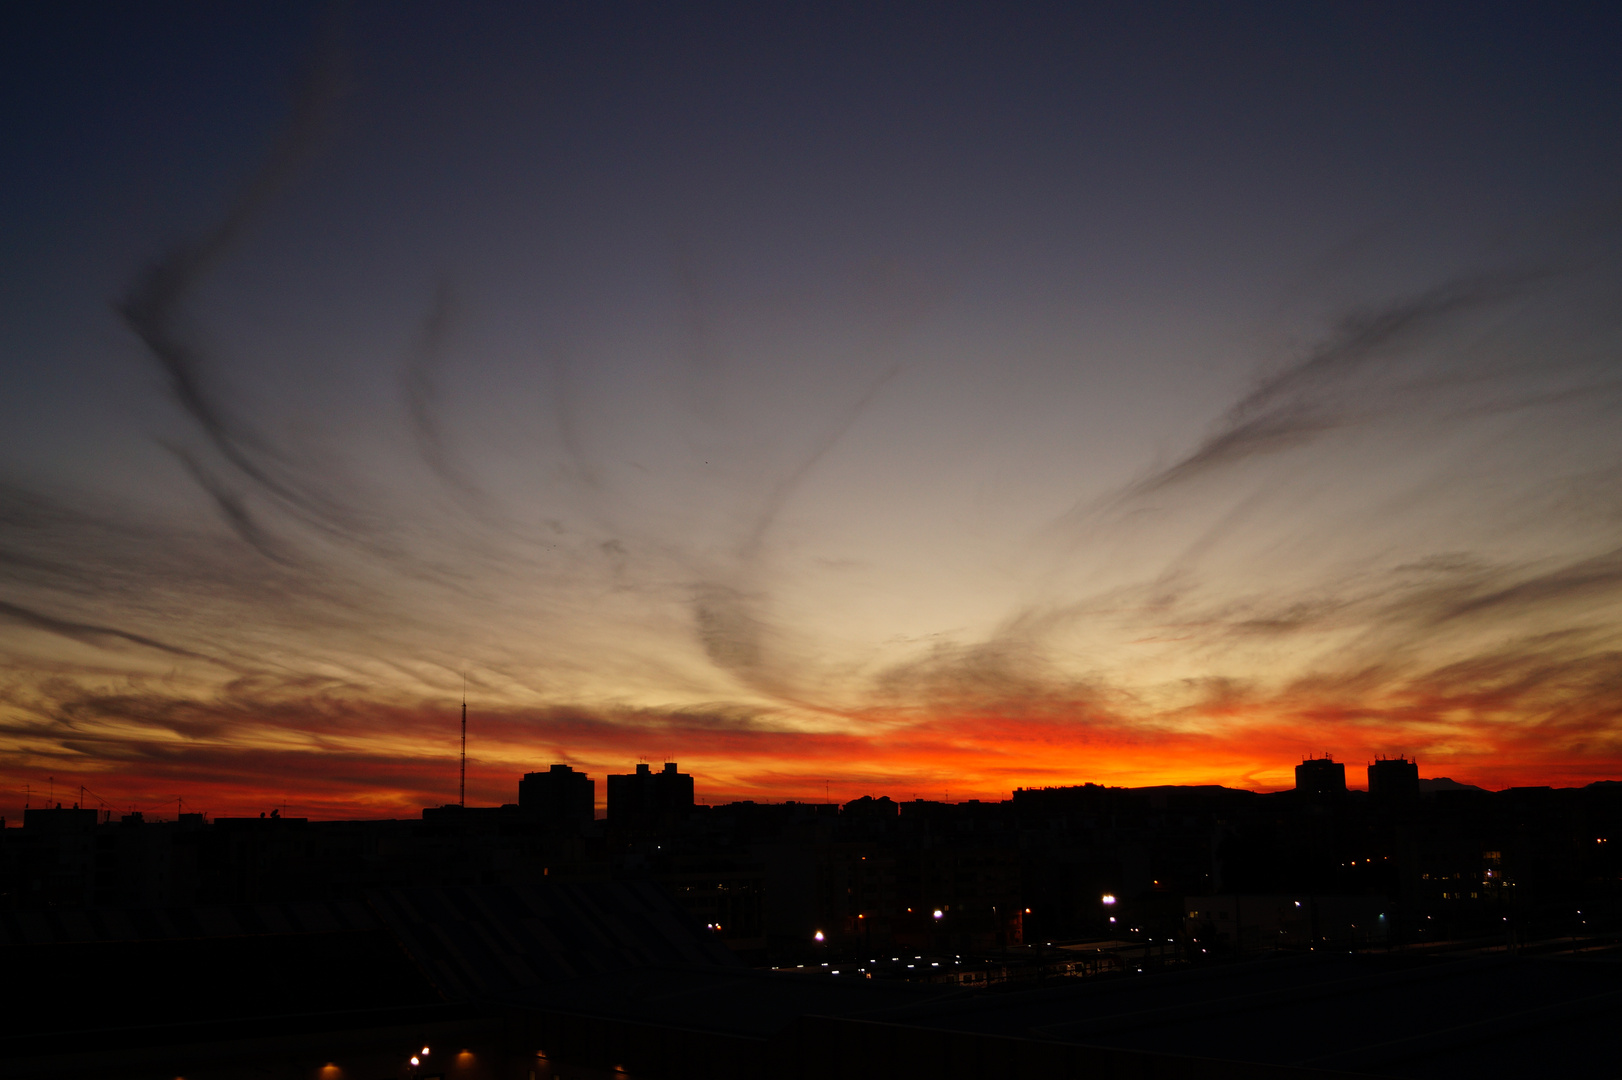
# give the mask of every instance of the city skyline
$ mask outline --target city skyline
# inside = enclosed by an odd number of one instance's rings
[[[1000,799],[1019,786],[1209,784],[1277,791],[1303,755],[1417,757],[1427,774],[1492,789],[1622,778],[1622,225],[1619,13],[1445,4],[943,10],[934,7],[435,10],[288,4],[214,11],[133,6],[89,18],[44,5],[5,14],[7,169],[0,299],[0,816],[49,776],[118,797],[184,798],[226,814],[288,804],[313,817],[392,816],[455,800],[461,686],[469,696],[468,802],[499,802],[506,778],[557,760],[601,776],[639,758],[680,761],[712,798],[778,800],[888,793]]]
[[[765,804],[840,805],[865,799],[929,803],[1008,802],[1020,791],[1063,790],[1099,787],[1127,791],[1166,788],[1223,786],[1163,784],[1111,785],[1083,779],[1018,787],[1000,795],[962,792],[954,799],[950,784],[935,791],[904,791],[868,786],[859,790],[850,781],[827,777],[820,793],[745,792],[736,797],[694,788],[693,805],[724,806],[757,801]],[[90,809],[111,814],[143,813],[153,820],[164,820],[171,806],[176,819],[182,813],[229,817],[245,812],[242,806],[216,814],[195,791],[152,800],[139,797],[125,802],[67,777],[48,777],[46,786],[25,785],[25,807]],[[490,769],[479,788],[485,798],[464,803],[473,808],[493,808],[523,800],[523,782],[557,772],[588,780],[595,791],[593,805],[600,814],[609,804],[608,780],[650,770],[657,763],[667,772],[675,772],[680,762],[642,760],[605,765],[600,773],[561,762],[536,763],[526,773],[496,775]],[[1362,768],[1372,772],[1376,762],[1398,762],[1411,768],[1422,791],[1491,791],[1447,777],[1418,776],[1418,762],[1400,755],[1370,759]],[[272,813],[288,817],[303,815],[328,820],[344,820],[330,814],[309,813],[312,805],[284,799],[258,811],[260,818]],[[373,804],[395,816],[414,817],[419,811],[458,806],[456,799],[418,806],[403,802]],[[1369,773],[1355,772],[1343,779],[1345,792],[1372,793]],[[1228,788],[1263,795],[1301,789],[1301,775],[1298,770],[1287,785],[1258,788]],[[1327,754],[1301,757],[1300,763],[1333,762],[1343,767],[1350,764]],[[109,785],[109,789],[130,793],[128,786]]]

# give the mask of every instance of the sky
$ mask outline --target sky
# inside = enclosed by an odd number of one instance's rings
[[[1493,788],[1622,778],[1622,11],[1614,5],[1400,4],[356,4],[11,4],[0,21],[0,734],[0,815],[55,798],[108,807],[375,818],[455,801],[464,685],[469,805],[514,801],[519,774],[564,761],[595,776],[673,759],[705,799],[1006,798],[1014,788],[1081,783],[1288,787],[1302,757],[1333,753],[1356,786],[1377,754],[1417,757],[1422,773]]]

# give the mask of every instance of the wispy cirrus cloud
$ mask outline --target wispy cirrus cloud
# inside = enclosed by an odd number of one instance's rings
[[[1026,783],[1195,781],[1278,786],[1296,753],[1330,750],[1349,758],[1402,750],[1477,783],[1572,780],[1618,770],[1622,474],[1622,292],[1612,216],[1591,214],[1424,275],[1407,266],[1281,317],[1281,348],[1244,345],[1213,361],[1215,333],[1163,333],[1172,309],[1101,279],[1074,288],[1048,267],[1006,278],[993,260],[961,272],[926,244],[906,258],[855,258],[867,242],[781,246],[760,215],[692,228],[676,255],[639,249],[651,227],[620,202],[580,247],[534,257],[531,232],[501,258],[438,257],[391,278],[413,255],[335,225],[397,195],[385,170],[362,171],[367,198],[289,205],[318,175],[341,58],[327,51],[248,181],[131,276],[116,305],[124,337],[165,395],[147,430],[172,470],[113,486],[87,465],[78,488],[19,459],[0,486],[0,657],[6,668],[0,735],[12,782],[73,772],[138,799],[178,786],[243,811],[285,794],[319,813],[405,812],[447,796],[450,708],[465,676],[476,705],[475,791],[506,799],[517,771],[562,759],[602,772],[668,753],[692,766],[713,798],[951,792],[995,796]],[[1176,352],[1155,378],[1213,388],[1197,406],[1135,373]],[[466,178],[453,197],[433,191],[434,219],[488,192]],[[534,199],[563,219],[594,210],[593,195]],[[404,211],[371,226],[397,237],[422,226]],[[522,229],[511,213],[481,237]],[[729,247],[726,228],[766,239]]]

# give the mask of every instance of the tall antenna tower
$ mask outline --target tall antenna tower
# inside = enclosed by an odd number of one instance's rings
[[[465,807],[466,753],[467,725],[467,712],[465,676],[464,672],[462,703],[461,732],[461,751],[459,801],[459,806]]]

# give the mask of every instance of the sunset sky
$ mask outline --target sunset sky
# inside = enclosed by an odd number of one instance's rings
[[[675,759],[705,799],[1006,798],[1014,787],[1083,783],[1287,787],[1302,756],[1332,752],[1356,783],[1375,754],[1417,755],[1422,773],[1495,788],[1622,777],[1622,6],[1372,3],[1005,5],[276,4],[14,4],[0,16],[0,347],[0,815],[89,787],[94,805],[336,817],[407,815],[456,798],[459,705],[467,682],[470,805],[514,801],[518,774],[563,760],[596,776]]]

